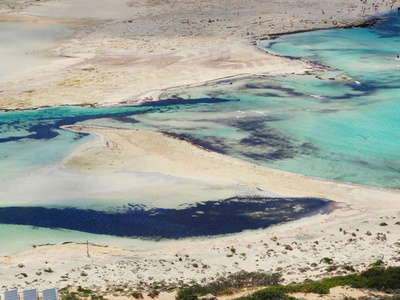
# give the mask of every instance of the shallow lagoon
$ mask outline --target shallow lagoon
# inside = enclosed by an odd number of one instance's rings
[[[305,59],[331,66],[332,70],[310,75],[278,77],[261,76],[231,81],[167,93],[165,101],[129,107],[91,108],[65,107],[26,111],[0,113],[0,186],[0,206],[4,209],[11,207],[14,214],[30,208],[39,209],[45,223],[26,223],[16,218],[2,222],[54,228],[59,225],[49,222],[51,218],[50,210],[74,207],[86,214],[90,208],[96,218],[99,212],[110,213],[123,210],[132,205],[141,205],[145,221],[147,211],[154,209],[173,210],[178,213],[202,203],[224,203],[232,197],[262,196],[265,204],[276,196],[250,187],[214,186],[208,183],[189,181],[178,178],[164,179],[161,174],[148,174],[126,173],[114,175],[137,182],[132,189],[117,193],[105,186],[98,192],[98,177],[82,184],[78,174],[58,172],[61,160],[76,147],[96,138],[61,130],[59,126],[77,123],[172,132],[190,139],[210,149],[269,167],[320,177],[381,187],[400,188],[400,154],[400,139],[399,62],[394,59],[398,48],[398,15],[393,15],[373,28],[358,28],[345,30],[323,31],[286,36],[263,46],[282,55],[301,56]],[[55,238],[44,239],[43,242],[57,242],[71,239],[71,231],[58,230]],[[93,239],[115,245],[130,245],[115,238],[109,240],[105,235]],[[230,233],[257,227],[248,224],[231,231],[211,234]],[[155,181],[159,184],[156,194],[148,193]],[[80,228],[67,228],[86,232],[85,222],[80,222]],[[77,183],[82,185],[79,193],[70,192]],[[307,214],[319,212],[325,203]],[[268,223],[259,222],[259,227],[268,227]],[[350,76],[351,80],[343,80],[343,74]],[[130,240],[140,250],[137,240]],[[77,236],[94,237],[76,232]],[[299,217],[292,214],[287,220]],[[28,178],[35,175],[35,182]]]

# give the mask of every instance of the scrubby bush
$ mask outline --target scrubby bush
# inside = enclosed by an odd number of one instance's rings
[[[400,267],[393,267],[389,268],[375,267],[364,272],[360,275],[356,274],[352,274],[344,276],[336,276],[322,280],[323,281],[316,282],[309,280],[302,284],[296,284],[283,286],[279,285],[270,287],[264,290],[280,291],[283,293],[307,293],[328,294],[330,289],[330,288],[338,286],[350,286],[356,288],[368,288],[382,290],[388,292],[400,289]],[[386,300],[400,300],[398,296]],[[253,300],[259,300],[257,299],[250,299]]]
[[[136,299],[143,299],[143,294],[137,291],[133,291],[131,295]]]
[[[62,300],[80,300],[80,299],[77,295],[77,293],[72,292],[67,294],[63,296],[62,295]]]
[[[372,268],[362,273],[360,276],[367,279],[367,286],[365,287],[381,290],[388,291],[393,290],[400,289],[400,267],[390,267],[386,269],[382,268]]]
[[[197,300],[198,298],[196,295],[192,294],[186,294],[188,295],[184,295],[179,299],[182,300]]]
[[[385,265],[385,263],[380,259],[377,260],[377,261],[371,264],[371,266],[375,268],[376,267],[380,267]]]
[[[252,295],[249,300],[295,300],[296,298],[288,296],[284,292],[277,290],[271,290],[265,289],[257,292]]]
[[[160,293],[158,290],[154,289],[148,293],[148,296],[153,299],[159,295]]]
[[[320,262],[320,263],[323,262],[321,263],[332,264],[333,262],[333,260],[331,258],[325,257],[321,259]]]
[[[264,273],[250,273],[242,271],[231,275],[225,278],[221,278],[205,286],[196,285],[184,288],[178,291],[176,300],[196,300],[198,296],[205,295],[209,293],[215,295],[228,294],[228,293],[245,287],[269,285],[271,286],[259,291],[250,296],[236,299],[239,300],[291,300],[293,298],[285,294],[296,293],[307,293],[328,294],[331,287],[340,286],[350,286],[356,288],[368,288],[382,290],[388,292],[395,290],[400,290],[400,267],[391,267],[386,269],[382,267],[374,267],[360,274],[352,274],[344,276],[336,276],[319,281],[308,280],[301,284],[295,284],[283,286],[278,284],[281,280],[280,275],[276,274],[269,275]],[[384,299],[385,300],[400,300],[400,296]]]
[[[214,281],[203,286],[196,284],[197,285],[188,286],[183,288],[178,291],[176,299],[179,300],[193,300],[193,296],[200,296],[208,294],[218,295],[227,294],[231,294],[235,291],[247,287],[260,286],[277,285],[281,280],[281,275],[276,273],[274,274],[269,274],[261,272],[251,272],[241,271],[230,275],[226,277],[219,277]]]

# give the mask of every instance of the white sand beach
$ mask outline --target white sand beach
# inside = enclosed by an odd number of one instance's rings
[[[67,26],[75,30],[75,34],[69,38],[57,41],[50,53],[53,59],[51,64],[43,64],[30,71],[3,77],[0,81],[1,93],[0,110],[23,109],[62,105],[91,105],[114,104],[158,99],[163,90],[199,84],[212,80],[255,74],[277,74],[300,73],[310,68],[305,63],[274,56],[259,50],[252,43],[258,39],[273,34],[360,24],[369,18],[361,12],[360,1],[304,1],[288,2],[251,0],[244,5],[242,1],[203,1],[195,5],[189,1],[112,1],[112,9],[109,1],[103,0],[97,3],[98,7],[94,9],[91,1],[69,1],[64,4],[58,1],[25,2],[16,0],[0,5],[0,21],[15,22],[34,21],[35,25],[54,23]]]
[[[337,266],[351,265],[358,271],[364,270],[372,263],[381,258],[388,265],[398,266],[400,262],[398,258],[400,226],[400,191],[380,189],[313,178],[265,168],[208,151],[185,141],[161,133],[74,125],[66,128],[77,131],[95,133],[101,137],[102,143],[93,142],[83,145],[64,160],[64,168],[78,170],[85,176],[96,175],[113,181],[108,175],[118,170],[126,170],[146,172],[157,172],[189,178],[195,178],[216,183],[220,182],[253,186],[286,196],[309,196],[322,197],[338,201],[329,215],[318,215],[264,230],[250,231],[224,237],[194,241],[183,240],[170,247],[143,252],[101,247],[90,245],[88,258],[86,244],[73,244],[40,246],[30,251],[0,258],[1,279],[6,287],[25,288],[55,286],[59,288],[69,285],[100,289],[109,286],[127,285],[126,289],[134,289],[156,282],[171,284],[192,281],[203,282],[241,270],[254,271],[261,270],[270,272],[281,271],[286,282],[299,282],[307,278],[316,279],[334,274],[342,274],[348,272],[340,267],[330,273],[326,271],[327,265],[320,261],[325,257],[332,258]],[[42,270],[51,267],[51,273]],[[113,177],[117,186],[118,177]],[[231,247],[236,250],[232,256]],[[288,250],[286,245],[290,245],[292,250]],[[26,281],[22,273],[28,276]]]
[[[31,250],[0,257],[0,290],[77,286],[105,291],[108,286],[121,286],[126,289],[144,288],[155,283],[173,284],[208,281],[240,270],[253,271],[281,272],[285,282],[300,282],[306,278],[314,279],[349,272],[339,266],[350,265],[360,272],[379,259],[392,266],[400,266],[400,191],[325,180],[266,168],[206,150],[187,141],[156,132],[78,125],[63,127],[67,130],[96,134],[97,138],[69,154],[52,172],[77,174],[82,182],[94,176],[112,186],[122,187],[115,175],[118,171],[153,172],[221,186],[245,186],[283,196],[319,197],[336,201],[329,214],[314,216],[265,230],[250,231],[224,237],[192,241],[184,240],[165,248],[142,252],[90,245],[88,256],[87,245],[73,243],[39,246]],[[46,60],[37,60],[34,68],[16,72],[10,67],[0,80],[0,110],[14,110],[69,105],[114,105],[159,100],[164,91],[229,78],[262,74],[275,75],[304,73],[315,69],[305,62],[279,57],[261,50],[255,45],[257,40],[273,34],[356,25],[365,22],[375,13],[370,2],[364,15],[361,10],[361,2],[356,0],[250,1],[225,0],[195,2],[183,0],[96,1],[96,9],[89,0],[51,1],[8,0],[0,4],[0,22],[8,22],[62,25],[75,32],[69,36],[56,36],[39,47]],[[328,272],[326,264],[320,261],[325,257],[332,258],[338,269]],[[36,184],[34,173],[22,183],[28,187]],[[170,299],[172,294],[161,294],[160,299]],[[34,61],[38,52],[28,51]],[[390,6],[382,5],[379,11],[388,10]]]

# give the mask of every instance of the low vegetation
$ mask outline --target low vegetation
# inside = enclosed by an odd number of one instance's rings
[[[254,293],[251,296],[238,298],[235,300],[296,300],[296,298],[289,296],[283,292],[278,290],[265,289]]]
[[[242,272],[231,275],[224,279],[220,279],[215,282],[203,286],[197,285],[183,288],[179,290],[176,298],[178,300],[195,300],[197,297],[209,294],[217,295],[228,294],[245,287],[256,286],[269,286],[269,287],[256,292],[249,296],[240,298],[240,300],[286,300],[295,299],[286,294],[297,293],[307,293],[328,294],[331,287],[340,286],[349,286],[355,288],[367,288],[387,292],[393,292],[400,290],[400,267],[394,267],[384,268],[380,262],[376,262],[375,266],[360,274],[353,274],[342,276],[336,276],[319,281],[306,280],[303,284],[279,285],[281,277],[277,274],[270,275],[263,273],[252,273]],[[387,297],[387,299],[400,300],[399,296]],[[269,280],[256,280],[259,276]]]
[[[197,299],[198,296],[209,294],[217,295],[228,294],[232,294],[237,291],[247,287],[262,286],[277,285],[281,280],[281,275],[276,273],[277,274],[268,274],[260,272],[251,272],[241,271],[230,275],[226,277],[222,277],[218,278],[214,281],[205,285],[200,285],[196,284],[191,286],[187,286],[182,288],[178,291],[176,299],[179,300],[188,300]]]
[[[318,281],[306,280],[301,284],[279,285],[282,280],[280,273],[269,274],[262,272],[251,272],[241,271],[224,277],[220,277],[213,281],[204,285],[196,284],[184,286],[178,289],[176,300],[196,300],[201,296],[209,294],[216,296],[233,294],[246,288],[261,287],[267,287],[252,294],[245,297],[237,298],[237,300],[293,300],[296,299],[287,294],[298,293],[306,293],[329,294],[330,288],[338,286],[349,286],[355,288],[364,288],[391,293],[391,296],[380,297],[379,300],[400,300],[400,267],[391,267],[385,268],[384,261],[378,260],[375,263],[371,264],[371,268],[360,274],[355,273],[348,275],[340,276],[336,276]],[[70,292],[70,286],[62,290],[62,300],[78,300],[82,299],[99,300],[105,300],[108,295],[125,295],[134,299],[143,299],[144,294],[152,298],[158,298],[160,291],[170,291],[178,288],[179,285],[161,287],[156,285],[151,287],[146,291],[142,289],[134,291],[130,289],[125,290],[117,287],[109,288],[107,292],[99,294],[99,293],[91,290],[79,287],[74,292]],[[348,267],[348,271],[354,271],[353,267]],[[362,300],[368,300],[373,298],[363,297]],[[356,300],[347,297],[346,300]],[[329,261],[323,261],[329,265]]]

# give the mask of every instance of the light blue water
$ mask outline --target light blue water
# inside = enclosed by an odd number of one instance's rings
[[[25,180],[23,176],[41,168],[58,163],[75,148],[94,137],[61,130],[60,126],[81,122],[98,125],[172,132],[190,139],[213,150],[273,168],[314,176],[362,184],[400,189],[400,61],[395,59],[400,50],[399,16],[391,15],[374,27],[312,32],[285,36],[276,40],[263,42],[265,47],[280,54],[297,57],[330,66],[332,70],[316,74],[275,77],[262,76],[211,84],[205,86],[171,92],[164,95],[168,100],[139,106],[106,108],[64,107],[15,112],[0,112],[0,184],[12,192],[11,184]],[[104,200],[102,196],[88,191],[88,195],[65,193],[70,185],[81,184],[70,178],[54,178],[51,182],[59,184],[62,197],[62,206],[70,202],[72,207],[84,202],[85,207],[106,207],[113,201],[118,202],[118,206],[139,203],[157,209],[155,198],[161,203],[163,196],[159,189],[154,189],[154,194],[142,191],[135,195],[141,200],[132,198]],[[209,198],[215,188],[206,184],[184,182],[178,178],[172,178],[170,182],[179,182],[179,195],[173,196],[177,209],[193,192],[198,195],[194,202],[217,201],[224,198]],[[46,191],[46,181],[40,183],[43,189],[35,190],[35,198],[43,192],[43,199],[48,199],[50,195]],[[231,187],[218,187],[218,195],[233,196]],[[243,197],[257,194],[254,189],[236,190]],[[10,193],[0,193],[0,203],[10,203]],[[167,199],[171,199],[175,189],[168,189],[166,183],[162,188],[169,193]],[[136,178],[142,177],[144,188],[150,183],[141,175],[135,174]],[[33,192],[28,189],[18,193],[28,195]],[[54,201],[50,201],[48,207],[54,207]],[[28,201],[25,205],[36,206]],[[101,205],[90,205],[106,201]],[[47,207],[41,201],[40,206]]]
[[[320,31],[284,36],[275,40],[263,42],[263,46],[276,53],[308,60],[331,67],[331,71],[313,75],[270,78],[254,78],[244,81],[209,87],[205,94],[239,100],[235,102],[215,105],[215,110],[204,109],[192,126],[195,130],[175,127],[180,119],[187,125],[192,119],[190,115],[179,113],[140,116],[138,120],[148,121],[148,128],[157,124],[194,139],[203,144],[222,152],[275,168],[308,175],[362,184],[400,189],[400,60],[395,59],[400,50],[399,15],[392,14],[384,17],[384,21],[371,28],[360,28]],[[219,129],[211,123],[218,123]]]
[[[22,112],[7,112],[0,115],[0,139],[3,143],[0,152],[3,158],[0,162],[0,170],[7,170],[14,165],[13,171],[34,165],[44,164],[62,157],[83,140],[77,135],[60,130],[59,126],[89,119],[92,123],[109,125],[106,118],[113,118],[117,126],[172,132],[182,135],[214,150],[274,168],[320,177],[355,183],[393,188],[400,188],[400,129],[400,100],[400,60],[394,59],[400,51],[399,16],[392,13],[374,27],[320,31],[284,36],[278,39],[264,42],[264,47],[279,54],[297,57],[330,66],[334,70],[312,75],[277,77],[273,78],[264,76],[216,84],[174,92],[166,96],[170,101],[136,107],[90,108],[59,108]],[[48,149],[46,155],[41,155],[41,147]],[[343,80],[344,73],[351,80]],[[27,147],[33,151],[26,152]]]

